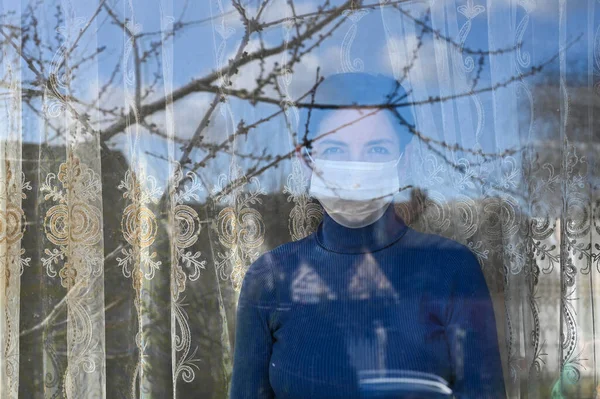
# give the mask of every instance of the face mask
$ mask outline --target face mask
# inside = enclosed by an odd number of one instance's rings
[[[309,194],[318,200],[332,219],[343,226],[351,228],[358,228],[366,226],[378,220],[384,213],[398,191],[400,187],[397,165],[401,157],[397,160],[386,162],[371,162],[335,161],[319,159],[314,160],[307,154],[313,163],[313,169]]]

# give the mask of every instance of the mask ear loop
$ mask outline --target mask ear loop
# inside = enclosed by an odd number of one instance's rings
[[[399,157],[396,161],[394,165],[394,167],[397,167],[404,154],[404,151],[402,151]],[[394,198],[398,193],[398,192],[402,191],[402,187],[400,187],[400,189],[392,195],[392,199],[391,199],[390,203],[392,206],[394,202]]]
[[[402,158],[404,154],[404,151],[402,151],[399,157],[394,165],[395,166],[397,166]]]
[[[316,165],[316,163],[309,153],[306,147],[307,146],[303,146],[303,148],[306,154],[314,166],[315,163]]]

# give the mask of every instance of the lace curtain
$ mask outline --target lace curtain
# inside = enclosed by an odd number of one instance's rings
[[[65,0],[1,0],[2,118],[0,144],[0,398],[50,398],[227,397],[234,345],[236,298],[247,267],[262,253],[313,232],[323,215],[320,205],[308,196],[308,182],[294,153],[300,138],[298,112],[310,100],[310,91],[319,77],[338,72],[360,71],[392,75],[410,90],[406,105],[415,112],[414,140],[404,184],[412,186],[397,196],[395,209],[414,229],[446,236],[468,245],[479,259],[494,301],[507,392],[511,398],[593,397],[597,395],[600,347],[596,338],[600,268],[599,138],[596,122],[600,91],[600,2],[555,0],[303,1]]]

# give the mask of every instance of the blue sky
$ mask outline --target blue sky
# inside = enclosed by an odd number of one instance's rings
[[[522,70],[544,61],[557,52],[559,47],[559,2],[524,0],[510,12],[510,0],[469,0],[453,2],[438,0],[433,3],[435,27],[458,42],[461,30],[469,29],[465,43],[468,48],[485,50],[510,47],[515,43],[519,24],[524,23],[524,50]],[[518,145],[526,135],[518,129],[515,114],[524,111],[518,107],[514,99],[525,92],[512,86],[508,89],[498,89],[494,103],[490,93],[480,94],[477,102],[468,99],[417,108],[418,120],[425,135],[452,143],[458,142],[468,147],[474,146],[479,125],[479,142],[485,151],[493,152]],[[389,51],[392,47],[387,44],[393,42],[398,53],[394,53],[397,71],[410,59],[418,30],[396,12],[379,10],[367,12],[357,23],[355,36],[348,59],[356,68],[362,61],[363,71],[392,74],[394,70]],[[215,29],[224,21],[219,18],[186,28],[173,42],[173,74],[172,87],[176,88],[216,68],[216,49],[223,44],[228,56],[232,56],[244,31],[236,14],[228,14],[223,23],[232,33],[225,42]],[[83,54],[99,45],[105,45],[106,49],[97,63],[82,71],[74,84],[83,95],[92,97],[98,90],[94,84],[106,82],[122,56],[124,43],[122,30],[102,10],[96,24],[97,35],[87,35],[79,47]],[[460,76],[471,77],[476,73],[459,69],[447,76],[439,75],[444,71],[443,60],[452,55],[445,43],[435,43],[428,34],[411,75],[417,101],[432,95],[462,92]],[[190,1],[184,11],[182,0],[132,0],[134,19],[144,32],[160,31],[160,5],[168,15],[170,7],[176,19],[183,13],[183,21],[202,20],[220,14],[220,4],[227,13],[232,10],[229,0]],[[566,42],[583,33],[583,38],[566,53],[569,71],[578,70],[587,75],[588,55],[596,29],[600,12],[597,2],[579,0],[566,2]],[[333,36],[308,56],[296,68],[290,87],[292,98],[305,91],[314,79],[316,66],[321,65],[323,75],[342,71],[343,62],[341,46],[353,23],[348,18]],[[243,153],[261,152],[265,148],[274,155],[289,151],[289,137],[283,119],[279,118],[255,131],[247,139],[238,141],[238,150]],[[206,135],[206,140],[216,142],[222,141],[241,118],[249,123],[274,111],[275,107],[268,105],[253,107],[246,103],[231,99],[232,120],[228,125],[218,112]],[[213,95],[205,94],[195,94],[174,104],[176,137],[189,138],[198,125]],[[164,182],[167,168],[165,161],[144,152],[167,156],[168,147],[165,139],[140,131],[139,150],[149,172]],[[490,59],[486,59],[479,87],[485,87],[514,75],[515,53],[492,57],[494,63],[490,69]],[[289,164],[260,177],[265,188],[280,189],[289,171]],[[123,73],[118,73],[111,94],[102,104],[106,108],[124,105],[123,93],[124,83]],[[259,66],[255,63],[241,70],[234,83],[235,87],[252,89]],[[46,40],[54,39],[55,4],[46,2],[41,25],[45,30]],[[214,183],[219,172],[227,173],[228,157],[224,154],[202,173],[207,181]],[[285,0],[273,0],[264,15],[265,20],[278,19],[286,15]],[[75,16],[88,18],[96,8],[97,2],[73,0]],[[282,26],[278,25],[263,33],[268,47],[282,42]],[[315,10],[319,0],[296,0],[298,14]],[[127,157],[131,156],[126,135],[122,134],[111,140],[116,148],[122,148]],[[145,87],[151,83],[157,66],[151,62],[142,72]],[[128,4],[122,1],[109,1],[120,16],[131,15]],[[24,140],[40,141],[40,131],[32,117],[33,128],[27,130]],[[164,111],[148,119],[162,128],[165,124]],[[164,85],[160,80],[150,100],[164,96]],[[142,42],[145,49],[160,36],[155,34]],[[408,8],[415,16],[424,6],[416,4]],[[525,24],[525,7],[531,7],[530,20]],[[250,42],[250,50],[258,49],[255,35]],[[266,62],[283,61],[280,54]],[[255,10],[257,1],[251,0],[249,10]],[[195,160],[203,155],[197,151],[192,155]],[[530,88],[534,80],[527,80],[525,85]],[[558,69],[559,63],[555,62],[551,68]],[[388,30],[388,37],[384,29],[384,20]]]

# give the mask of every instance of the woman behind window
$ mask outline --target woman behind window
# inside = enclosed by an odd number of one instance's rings
[[[264,254],[251,265],[244,279],[238,303],[233,372],[230,399],[441,398],[506,398],[494,314],[489,292],[477,259],[466,246],[437,235],[420,233],[407,226],[390,204],[401,186],[409,160],[404,150],[413,136],[390,109],[311,109],[308,132],[303,132],[306,121],[301,122],[299,136],[305,144],[298,154],[310,175],[310,194],[324,206],[325,215],[316,232],[301,240],[282,245]],[[316,89],[315,104],[352,105],[375,105],[397,101],[406,95],[403,88],[392,78],[361,73],[344,73],[328,77]],[[412,124],[412,113],[406,106],[396,110],[404,121]]]

